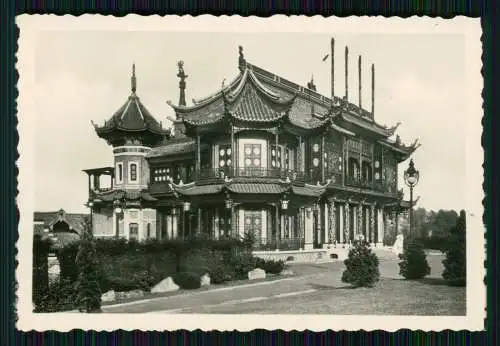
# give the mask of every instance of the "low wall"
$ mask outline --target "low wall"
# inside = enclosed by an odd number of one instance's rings
[[[253,254],[256,257],[261,258],[267,260],[281,260],[286,261],[294,263],[322,262],[333,261],[330,257],[330,250],[326,249],[314,249],[310,250],[298,250],[276,251],[254,251]],[[293,260],[289,259],[293,258]]]

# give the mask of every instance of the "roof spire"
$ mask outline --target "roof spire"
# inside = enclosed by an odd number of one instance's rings
[[[371,83],[372,81],[371,90],[371,96],[372,100],[371,101],[372,105],[371,106],[371,113],[372,119],[374,116],[375,104],[375,68],[374,64],[372,64],[371,69],[372,78]]]
[[[361,110],[362,106],[362,57],[360,54],[358,57],[358,99],[359,107]]]
[[[345,98],[347,102],[349,100],[348,93],[348,60],[349,50],[347,45],[345,48]]]
[[[240,72],[241,72],[242,74],[246,67],[246,61],[244,57],[243,50],[243,48],[240,44],[239,46],[239,57],[238,64]]]
[[[133,63],[132,68],[131,86],[131,88],[132,93],[135,93],[136,91],[136,84],[135,67],[135,63]]]
[[[335,41],[333,37],[331,39],[331,81],[331,96],[332,106],[334,102],[334,94],[335,96],[334,87],[334,53]]]
[[[177,77],[179,77],[180,78],[179,85],[180,90],[179,103],[180,106],[186,106],[185,93],[186,84],[185,79],[189,76],[185,74],[184,69],[183,67],[184,63],[181,59],[179,62],[178,60],[178,72]]]

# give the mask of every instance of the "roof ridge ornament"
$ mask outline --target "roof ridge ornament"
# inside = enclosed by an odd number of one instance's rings
[[[135,63],[133,63],[132,66],[131,86],[131,90],[134,95],[136,93],[137,85],[136,77],[135,72]]]
[[[238,66],[241,73],[245,70],[247,64],[245,59],[243,51],[243,48],[240,44],[238,47],[239,51],[239,55]]]
[[[185,91],[186,86],[186,82],[185,81],[188,76],[189,75],[186,75],[183,67],[185,63],[181,60],[177,62],[178,68],[178,72],[177,77],[181,78],[180,79],[179,84],[180,93],[179,100],[179,106],[186,106]]]

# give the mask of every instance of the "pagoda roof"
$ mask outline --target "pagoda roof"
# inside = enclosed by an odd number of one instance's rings
[[[182,154],[186,154],[194,152],[196,145],[194,140],[188,137],[181,137],[177,138],[172,138],[164,142],[159,146],[153,148],[147,153],[146,157],[149,158],[164,156],[177,155]]]
[[[57,222],[64,222],[68,224],[70,230],[79,234],[83,231],[83,224],[85,219],[89,215],[81,213],[67,213],[62,208],[58,211],[44,212],[34,212],[34,222],[40,223],[42,231],[44,227],[51,229]]]
[[[151,201],[155,201],[156,199],[150,195],[147,191],[143,190],[120,190],[114,189],[116,190],[111,190],[93,194],[94,201],[95,203],[95,198],[104,202],[108,202],[116,200],[123,200],[134,201],[138,200]]]
[[[353,125],[363,129],[383,138],[393,135],[398,126],[389,127],[378,124],[371,113],[338,97],[328,98],[306,87],[299,85],[250,63],[246,63],[240,74],[230,83],[214,93],[202,99],[194,100],[192,106],[180,106],[167,102],[175,111],[178,119],[182,119],[188,128],[208,127],[216,125],[230,119],[257,124],[270,124],[280,121],[289,129],[302,130],[312,130],[331,127],[335,130],[353,136],[355,131],[351,129]]]
[[[162,126],[142,103],[139,97],[136,93],[135,64],[133,68],[131,94],[125,102],[114,114],[110,119],[106,120],[102,126],[92,123],[98,136],[107,139],[108,135],[114,132],[120,132],[124,134],[132,134],[147,133],[163,137],[169,133],[168,129],[163,129]]]

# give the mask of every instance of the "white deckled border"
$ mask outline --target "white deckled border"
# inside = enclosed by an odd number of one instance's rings
[[[482,220],[483,151],[481,145],[482,92],[480,25],[479,19],[459,17],[450,20],[413,17],[409,19],[376,17],[351,17],[347,19],[280,15],[267,18],[228,16],[215,17],[207,15],[196,17],[189,16],[145,17],[130,15],[122,18],[92,15],[75,16],[35,15],[23,15],[17,18],[20,34],[17,68],[20,72],[18,105],[20,142],[18,147],[19,153],[19,188],[18,205],[20,212],[17,279],[19,283],[17,294],[19,319],[16,327],[21,330],[50,330],[67,331],[75,328],[87,330],[113,330],[117,329],[166,330],[187,329],[248,331],[256,328],[292,330],[375,330],[380,329],[391,331],[403,328],[440,331],[444,329],[461,330],[482,330],[484,326],[486,295],[483,281],[485,274],[483,263],[485,258],[484,227]],[[28,116],[35,113],[34,104],[29,92],[34,86],[34,50],[37,32],[43,30],[97,31],[112,30],[196,32],[200,31],[252,33],[259,32],[360,33],[381,34],[386,33],[417,34],[461,34],[467,36],[467,84],[470,89],[467,93],[468,128],[465,170],[467,174],[467,221],[467,256],[468,262],[467,315],[454,317],[436,316],[373,316],[353,315],[347,316],[289,315],[164,315],[161,319],[151,314],[142,314],[139,319],[136,314],[94,314],[90,315],[75,313],[33,314],[31,300],[31,281],[33,212],[34,172],[33,141],[36,131],[36,117]]]

